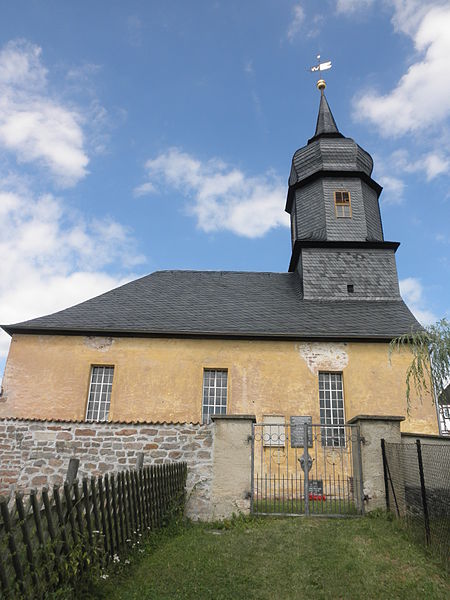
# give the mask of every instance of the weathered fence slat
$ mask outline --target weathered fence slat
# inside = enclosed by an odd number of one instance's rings
[[[22,594],[25,593],[23,568],[18,552],[11,520],[7,502],[5,498],[0,498],[0,509],[4,524],[5,531],[7,535],[9,549],[14,570],[15,571],[16,581]]]
[[[62,549],[65,554],[69,554],[69,545],[67,533],[63,514],[61,500],[59,492],[59,486],[55,485],[53,490],[53,494],[55,506],[59,524],[59,531],[61,535],[62,541]]]
[[[68,518],[70,525],[71,531],[74,544],[76,545],[78,541],[78,533],[76,529],[73,507],[72,499],[71,494],[71,486],[66,479],[66,481],[63,486],[65,502],[66,504],[66,521]]]
[[[66,480],[62,486],[54,485],[52,495],[44,487],[41,492],[42,503],[36,490],[31,490],[26,503],[23,493],[15,493],[14,509],[10,507],[6,498],[0,498],[0,539],[2,546],[0,552],[0,597],[6,597],[17,590],[24,597],[43,598],[58,585],[76,585],[94,562],[100,565],[127,547],[130,541],[136,541],[148,531],[160,526],[181,507],[184,501],[187,465],[174,463],[148,466],[114,474],[71,481]],[[103,537],[102,551],[98,552],[99,535]]]
[[[88,535],[88,539],[90,547],[93,548],[93,534],[91,516],[91,499],[89,491],[88,481],[86,477],[84,477],[82,482],[83,494],[83,498],[85,513],[86,526]]]
[[[7,575],[3,559],[2,553],[0,553],[0,581],[1,589],[4,593],[5,597],[7,595],[9,588],[9,584]]]
[[[110,480],[111,487],[112,509],[116,542],[116,548],[119,549],[121,545],[121,540],[119,534],[119,518],[117,508],[117,501],[115,479],[115,475],[113,474]]]
[[[120,543],[122,547],[125,543],[124,528],[124,520],[123,501],[122,497],[121,476],[120,471],[117,475],[117,486],[116,490],[117,496],[117,508],[119,523],[119,529]]]
[[[102,528],[102,533],[104,541],[104,546],[107,557],[110,552],[110,545],[108,537],[108,533],[106,516],[105,497],[103,486],[103,478],[100,476],[98,480],[99,502],[100,511]]]
[[[133,470],[130,474],[131,485],[132,495],[133,506],[134,524],[134,535],[136,538],[138,530],[140,529],[139,518],[138,504],[137,499],[135,477],[135,473]]]
[[[42,488],[42,498],[47,525],[47,529],[50,539],[51,545],[53,549],[55,558],[54,561],[54,566],[58,576],[58,581],[62,582],[63,579],[60,561],[61,546],[58,542],[56,531],[54,523],[48,490],[47,488]],[[51,567],[47,565],[45,570],[49,582],[51,578]],[[36,510],[38,510],[37,501],[35,498],[36,506]],[[44,542],[45,544],[45,537]]]
[[[138,494],[139,507],[140,515],[140,528],[141,534],[145,528],[145,503],[143,494]],[[136,482],[137,489],[142,489],[142,468],[135,472]]]
[[[26,556],[31,575],[32,581],[37,591],[40,586],[39,580],[36,574],[35,567],[35,562],[33,550],[28,528],[28,525],[23,502],[23,493],[17,491],[16,496],[16,506],[20,525],[22,533],[22,537],[26,552]]]
[[[123,513],[125,529],[125,541],[130,540],[130,528],[129,521],[128,502],[126,484],[126,480],[125,473],[122,472],[121,475],[122,500],[123,502]]]

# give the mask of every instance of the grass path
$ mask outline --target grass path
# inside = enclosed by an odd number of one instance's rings
[[[116,566],[109,579],[97,586],[91,598],[155,600],[171,599],[214,600],[263,599],[271,600],[298,599],[424,599],[428,600],[450,598],[450,585],[442,569],[394,523],[380,517],[355,519],[284,519],[268,518],[241,520],[216,527],[204,524],[183,526],[175,533],[165,533],[155,543],[144,548],[144,552],[132,558],[132,563],[124,568]]]

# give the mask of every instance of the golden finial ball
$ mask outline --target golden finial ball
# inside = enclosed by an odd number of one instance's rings
[[[326,86],[325,80],[321,79],[317,81],[317,88],[322,91],[323,90],[327,87]]]

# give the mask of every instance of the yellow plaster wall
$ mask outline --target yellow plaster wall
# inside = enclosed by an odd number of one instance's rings
[[[141,420],[200,421],[201,415],[203,368],[227,368],[229,373],[228,398],[228,413],[255,414],[259,422],[265,414],[290,415],[311,415],[314,422],[319,423],[318,370],[343,371],[346,420],[358,414],[400,415],[408,416],[401,429],[421,433],[438,433],[436,412],[430,397],[414,402],[409,417],[406,410],[405,389],[405,371],[411,359],[407,350],[393,356],[391,365],[388,358],[388,345],[384,343],[315,343],[311,342],[137,338],[97,338],[78,336],[15,335],[12,340],[3,381],[4,394],[0,401],[0,416],[72,419],[83,419],[85,415],[91,365],[115,365],[110,416],[111,420]]]

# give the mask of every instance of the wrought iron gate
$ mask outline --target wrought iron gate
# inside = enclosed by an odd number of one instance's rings
[[[334,516],[363,514],[363,498],[359,428],[353,425],[319,425],[308,423],[295,423],[293,417],[290,423],[257,423],[253,425],[252,482],[252,493],[251,504],[253,513],[263,515],[313,515]]]

